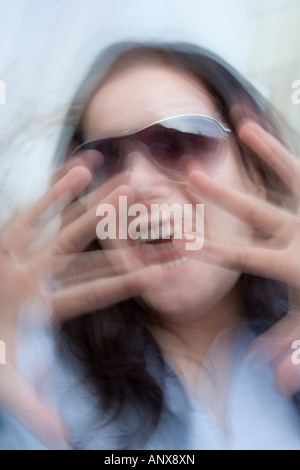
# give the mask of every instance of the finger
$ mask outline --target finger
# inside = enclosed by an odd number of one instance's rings
[[[127,184],[127,180],[126,176],[124,172],[120,172],[103,183],[97,188],[93,190],[86,195],[80,198],[81,204],[88,208],[92,207],[106,197],[111,193],[118,187]]]
[[[106,279],[102,279],[86,283],[82,285],[71,288],[67,288],[50,294],[50,299],[52,303],[54,312],[53,319],[55,321],[67,320],[76,316],[80,315],[104,308],[129,298],[139,295],[160,282],[163,277],[163,269],[159,266],[151,266],[144,269],[119,276]]]
[[[265,247],[265,243],[258,242],[256,246],[251,246],[247,244],[229,243],[224,243],[210,240],[205,236],[203,247],[199,250],[191,251],[185,249],[185,239],[174,241],[174,248],[186,256],[193,259],[206,262],[211,264],[218,265],[231,270],[268,277],[286,282],[288,274],[282,268],[285,255],[284,250],[279,250],[269,249]],[[290,285],[293,285],[292,280]]]
[[[60,180],[51,187],[47,192],[35,205],[31,207],[24,213],[24,217],[30,224],[38,220],[44,219],[48,220],[62,211],[71,201],[75,199],[78,194],[88,185],[91,180],[91,173],[86,168],[80,167],[76,167],[71,170]],[[60,200],[63,196],[63,201]]]
[[[277,357],[282,355],[285,351],[289,351],[294,341],[300,337],[299,315],[288,313],[288,314],[264,333],[255,338],[246,348],[245,354],[252,357],[252,364],[254,368],[258,368],[262,366],[266,363],[272,361]]]
[[[101,163],[102,159],[99,159],[99,152],[92,150],[87,151],[78,153],[76,156],[71,157],[65,162],[63,166],[58,169],[52,176],[50,182],[51,182],[51,186],[64,177],[68,172],[74,168],[79,166],[87,168],[91,173],[96,165]]]
[[[55,282],[63,283],[66,281],[79,279],[93,272],[97,272],[99,277],[105,277],[107,273],[113,274],[114,270],[108,260],[104,253],[104,251],[99,249],[99,250],[87,252],[82,252],[75,255],[66,255],[57,257],[56,268],[53,274]]]
[[[299,197],[300,197],[299,179],[300,179],[300,164],[292,154],[276,138],[265,130],[258,124],[252,121],[245,121],[240,127],[239,132],[239,136],[243,142],[265,161],[277,174],[280,178],[293,193]]]
[[[95,267],[88,270],[81,270],[77,271],[68,269],[68,272],[63,272],[53,278],[53,282],[50,284],[49,282],[50,287],[54,286],[52,290],[56,290],[88,282],[95,280],[103,279],[115,276],[118,274],[114,268],[108,264],[107,266]]]
[[[10,248],[16,254],[23,253],[33,241],[49,221],[62,211],[90,181],[91,176],[88,170],[83,168],[78,167],[73,169],[65,176],[60,180],[51,188],[32,206],[23,212],[19,218],[7,227],[1,237],[4,244]]]
[[[205,199],[216,204],[245,222],[259,229],[268,233],[276,233],[283,227],[289,226],[295,220],[294,216],[263,200],[217,184],[215,181],[199,171],[192,170],[188,179],[190,187],[195,194],[201,196]]]
[[[248,105],[243,104],[242,98],[237,104],[233,105],[230,111],[230,116],[232,120],[235,124],[238,130],[244,123],[251,121],[256,123],[268,131],[272,132],[272,129],[270,125],[263,115],[257,113],[257,109],[255,109],[247,104]]]
[[[51,248],[53,253],[59,255],[64,254],[77,253],[81,251],[92,241],[97,238],[96,229],[99,219],[96,215],[96,206],[95,208],[90,209],[83,215],[65,228],[56,236],[54,240],[50,242],[50,246],[46,246],[46,249]],[[111,215],[113,219],[111,222],[117,224],[115,217],[118,215],[114,208],[118,206],[120,196],[126,196],[128,200],[132,200],[132,189],[128,186],[121,186],[115,190],[107,197],[101,201],[101,204],[111,208]]]
[[[114,177],[109,180],[98,188],[83,196],[77,201],[68,206],[62,214],[62,222],[61,227],[64,227],[68,225],[84,214],[88,209],[93,207],[100,202],[118,187],[125,183],[124,175],[120,173]]]
[[[56,260],[52,264],[52,268],[56,268],[53,275],[54,280],[62,283],[87,279],[106,277],[110,275],[122,274],[126,271],[128,264],[125,267],[124,258],[129,259],[136,258],[140,255],[141,247],[137,246],[106,250],[102,249],[91,251],[78,253],[74,255],[65,255],[57,257]]]
[[[15,416],[16,420],[33,434],[48,447],[55,448],[60,448],[66,444],[67,432],[64,425],[61,420],[44,405],[27,387],[24,382],[20,379],[15,370],[8,364],[0,367],[5,367],[5,372],[2,371],[0,378],[0,399],[1,407],[10,414]]]
[[[300,390],[300,368],[298,363],[293,358],[294,351],[292,347],[295,336],[290,330],[287,336],[281,330],[280,335],[274,336],[268,335],[268,332],[261,335],[252,341],[250,345],[246,349],[244,355],[245,359],[250,358],[250,367],[254,370],[258,370],[266,364],[270,363],[274,376],[274,385],[280,395],[285,396],[290,396]],[[270,329],[273,330],[274,326]]]

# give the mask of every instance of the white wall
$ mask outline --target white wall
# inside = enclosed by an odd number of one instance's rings
[[[254,10],[255,24],[255,33],[249,65],[249,71],[251,76],[268,88],[270,100],[283,114],[293,128],[300,134],[300,103],[294,103],[292,100],[293,91],[292,86],[293,82],[300,79],[300,0],[259,0]]]
[[[63,112],[86,68],[100,49],[113,41],[134,38],[193,41],[213,49],[243,72],[247,72],[254,31],[254,0],[69,0],[0,0],[0,79],[6,83],[6,105],[0,105],[0,181],[2,187],[0,205],[0,220],[6,209],[21,202],[25,203],[32,194],[43,188]]]

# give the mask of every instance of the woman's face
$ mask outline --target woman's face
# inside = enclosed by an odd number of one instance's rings
[[[99,137],[120,135],[126,130],[136,130],[164,118],[184,114],[201,114],[222,120],[211,97],[203,86],[183,72],[164,65],[144,64],[121,72],[103,84],[94,96],[85,113],[84,124],[87,139],[93,139],[98,132]],[[160,263],[164,265],[165,275],[163,282],[142,297],[149,307],[159,311],[166,321],[177,322],[196,319],[204,315],[222,309],[234,312],[236,297],[236,285],[241,273],[233,271],[202,261],[182,258],[176,254],[170,255],[170,247],[167,255],[163,253],[158,244],[146,244],[144,253],[139,241],[128,240],[111,242],[115,245],[130,246],[140,244],[139,254],[125,254],[123,261],[128,266],[141,266],[152,263]],[[143,204],[150,210],[152,204],[180,205],[183,209],[185,204],[202,204],[201,198],[197,200],[189,194],[186,184],[179,184],[168,180],[145,154],[142,148],[138,147],[128,153],[128,170],[126,174],[126,180],[136,196],[134,202]],[[215,205],[204,203],[204,236],[217,241],[234,243],[249,230],[243,223]],[[219,184],[242,190],[249,190],[249,181],[233,138],[229,136],[228,145],[224,149],[226,156],[223,166],[213,177]],[[177,259],[176,263],[165,263],[170,259]]]

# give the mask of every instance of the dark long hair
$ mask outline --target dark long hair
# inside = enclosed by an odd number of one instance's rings
[[[137,421],[151,423],[151,430],[158,422],[164,402],[163,385],[156,377],[163,377],[164,367],[160,350],[148,328],[149,314],[133,298],[121,303],[66,322],[60,327],[65,338],[67,337],[71,349],[84,365],[89,382],[99,397],[99,401],[105,410],[113,412],[114,417],[128,406],[135,410],[143,410]],[[144,61],[160,62],[183,71],[197,79],[209,92],[233,132],[244,164],[251,177],[259,177],[266,189],[268,198],[280,204],[289,199],[289,192],[275,173],[241,142],[237,134],[238,116],[230,112],[235,104],[241,104],[248,109],[252,117],[282,141],[277,115],[264,98],[235,70],[214,54],[200,47],[188,44],[149,44],[123,43],[107,49],[95,62],[76,95],[67,117],[63,133],[59,142],[57,158],[60,162],[65,158],[71,141],[77,141],[82,132],[80,119],[87,104],[97,89],[102,83],[121,71]],[[288,310],[288,298],[286,286],[277,281],[243,273],[240,279],[243,315],[257,333],[263,332],[284,316]],[[89,245],[86,250],[99,248],[98,243]]]

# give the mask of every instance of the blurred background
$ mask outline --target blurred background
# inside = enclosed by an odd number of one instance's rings
[[[244,74],[271,100],[295,130],[300,131],[300,104],[292,102],[293,83],[300,78],[300,0],[85,0],[0,0],[0,183],[1,187],[0,208],[0,222],[4,220],[12,208],[26,203],[43,191],[50,170],[53,153],[63,118],[73,94],[93,59],[101,49],[112,42],[125,39],[180,40],[191,41],[212,49]]]

